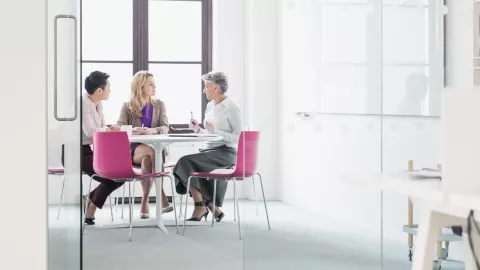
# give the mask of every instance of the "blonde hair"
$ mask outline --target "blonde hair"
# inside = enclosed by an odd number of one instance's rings
[[[133,77],[131,85],[131,94],[129,102],[128,107],[132,115],[136,118],[142,118],[142,113],[141,113],[143,106],[156,103],[154,98],[152,96],[148,97],[148,100],[146,104],[142,104],[142,98],[144,95],[142,89],[146,82],[147,78],[153,77],[153,74],[147,71],[141,71],[137,72]]]

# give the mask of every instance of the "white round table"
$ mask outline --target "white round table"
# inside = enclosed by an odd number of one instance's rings
[[[133,135],[129,137],[130,142],[136,142],[146,144],[152,146],[155,150],[155,167],[157,171],[162,170],[163,166],[163,160],[162,151],[169,145],[174,143],[189,142],[199,142],[218,141],[224,139],[220,136],[209,134],[159,134],[155,135]],[[156,226],[165,233],[169,233],[165,227],[162,212],[163,207],[162,204],[162,178],[156,178],[155,182],[156,192],[156,219],[135,220],[133,226],[135,227]],[[129,226],[128,222],[124,223],[114,224],[103,226],[110,228],[123,228]]]

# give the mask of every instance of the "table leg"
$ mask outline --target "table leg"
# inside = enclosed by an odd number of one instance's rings
[[[439,217],[438,218],[439,214],[433,211],[425,209],[422,215],[421,222],[419,222],[419,229],[417,237],[416,246],[414,257],[413,261],[412,270],[419,270],[432,269],[433,263],[432,254],[434,254],[434,243],[436,243],[436,239],[438,234],[438,229],[441,228],[438,221]]]
[[[156,219],[158,228],[164,232],[166,234],[168,234],[168,230],[165,228],[163,220],[163,207],[162,196],[163,178],[156,178],[155,182],[156,192]],[[159,146],[160,145],[155,145],[155,171],[158,172],[162,172],[163,166],[163,157],[162,155],[163,147]]]
[[[411,228],[413,227],[413,204],[410,198],[408,198],[408,227]],[[413,251],[413,235],[409,233],[408,236],[409,257],[409,260],[412,261]]]

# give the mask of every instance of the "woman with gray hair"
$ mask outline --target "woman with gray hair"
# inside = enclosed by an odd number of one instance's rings
[[[191,121],[190,126],[196,133],[205,133],[215,134],[223,137],[222,141],[207,142],[204,149],[198,153],[185,156],[179,159],[173,171],[176,182],[176,191],[180,194],[186,194],[186,188],[188,179],[191,172],[209,172],[216,169],[223,168],[228,168],[236,164],[237,147],[242,127],[242,122],[240,110],[231,99],[226,96],[228,85],[227,77],[221,72],[211,72],[202,76],[205,86],[203,92],[210,101],[206,107],[204,125],[205,129],[201,128],[196,120]],[[196,178],[192,178],[190,185],[190,192],[195,203],[195,209],[189,221],[199,221],[203,218],[207,219],[209,211],[213,211],[213,204],[212,206],[214,188],[213,181],[207,181],[203,179]],[[227,187],[226,181],[218,181],[217,186],[215,202],[216,206],[214,214],[217,222],[221,221],[225,215],[219,208],[222,206]]]

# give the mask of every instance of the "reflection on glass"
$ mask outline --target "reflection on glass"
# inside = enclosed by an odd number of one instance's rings
[[[382,20],[383,35],[382,40],[383,69],[382,84],[382,102],[383,114],[396,115],[440,116],[440,91],[443,87],[443,45],[439,43],[439,38],[436,33],[440,33],[443,25],[438,25],[438,18],[444,15],[438,7],[438,1],[421,1],[401,1],[395,4],[389,3],[392,1],[384,1]]]
[[[398,113],[403,114],[424,115],[427,111],[425,100],[426,95],[428,90],[428,78],[425,74],[417,73],[413,73],[408,76],[406,80],[406,92],[402,101],[399,106]]]
[[[411,62],[424,63],[428,61],[429,43],[430,43],[428,33],[429,26],[428,15],[428,7],[418,6],[411,7],[409,6],[384,6],[382,10],[382,32],[383,36],[382,43],[383,59],[385,63],[396,62]]]
[[[427,98],[429,93],[429,86],[428,67],[421,65],[414,66],[402,65],[385,65],[383,69],[383,113],[389,115],[429,115],[429,99]]]

